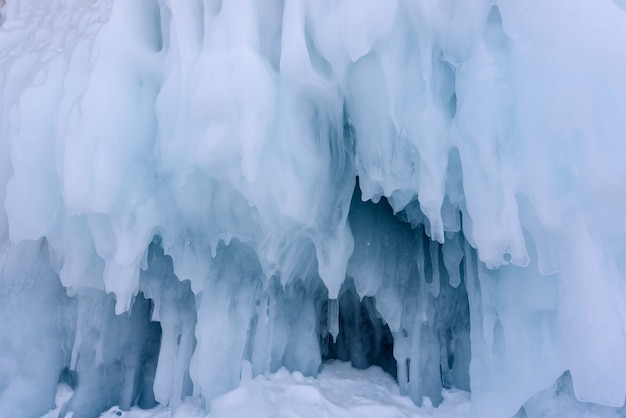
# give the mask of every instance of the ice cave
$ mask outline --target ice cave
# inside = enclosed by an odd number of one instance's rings
[[[0,416],[18,418],[352,417],[514,418],[626,416],[626,0],[0,0]]]

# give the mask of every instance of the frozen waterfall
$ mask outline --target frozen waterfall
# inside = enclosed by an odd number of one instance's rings
[[[242,379],[274,375],[283,368],[313,379],[330,359],[349,361],[356,369],[381,366],[416,405],[440,405],[448,388],[471,392],[471,415],[480,418],[541,417],[540,404],[578,405],[546,394],[549,388],[618,415],[626,397],[626,35],[625,0],[0,0],[0,238],[0,416],[33,418],[53,410],[59,382],[73,389],[59,416],[96,417],[113,406],[150,408],[160,404],[174,410],[190,398],[208,413],[213,399],[238,388]]]

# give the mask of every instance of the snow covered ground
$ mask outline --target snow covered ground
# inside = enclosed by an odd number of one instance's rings
[[[245,364],[241,386],[214,399],[208,415],[196,399],[189,398],[175,410],[161,405],[147,411],[134,406],[130,411],[123,411],[116,405],[100,415],[100,418],[266,418],[272,417],[299,418],[342,418],[346,417],[375,418],[466,418],[471,416],[470,393],[456,389],[443,391],[444,402],[435,409],[426,397],[421,408],[416,406],[409,397],[401,395],[396,381],[378,366],[373,366],[365,370],[354,369],[349,362],[333,361],[326,363],[318,378],[305,377],[299,372],[290,372],[283,368],[268,376],[251,377],[249,363]],[[626,418],[626,407],[617,409],[605,406],[577,401],[574,395],[570,374],[565,373],[554,385],[531,398],[513,418]],[[40,418],[59,418],[63,406],[72,396],[72,388],[62,383],[58,389],[56,400],[57,408]],[[69,412],[65,418],[72,418],[73,413]]]
[[[313,418],[326,417],[424,417],[447,418],[469,416],[469,393],[457,390],[444,391],[444,403],[437,408],[433,408],[428,399],[421,408],[416,406],[409,397],[400,395],[398,386],[393,378],[376,366],[363,370],[356,369],[346,362],[335,361],[326,364],[317,378],[305,377],[299,372],[290,373],[284,368],[268,377],[260,376],[253,379],[249,376],[243,378],[241,386],[213,400],[210,415],[205,415],[201,406],[188,401],[174,411],[162,406],[149,410],[134,408],[130,411],[122,411],[117,407],[113,407],[101,415],[102,418],[198,418],[202,417],[221,418],[309,417]],[[71,395],[71,389],[64,385],[59,387],[57,398],[57,408],[41,418],[57,418],[63,404]]]

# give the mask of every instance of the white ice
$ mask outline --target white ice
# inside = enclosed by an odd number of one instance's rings
[[[252,376],[269,376],[282,368],[314,378],[326,359],[349,360],[356,369],[378,364],[397,378],[400,392],[418,405],[445,405],[447,389],[471,390],[471,414],[478,417],[509,417],[567,375],[576,400],[617,411],[626,399],[626,163],[626,2],[622,0],[436,0],[0,0],[0,379],[0,412],[16,417],[35,417],[51,409],[59,382],[75,388],[61,413],[90,418],[117,404],[123,410],[160,404],[174,409],[190,396],[209,410],[211,402],[241,386],[242,362],[250,362]]]

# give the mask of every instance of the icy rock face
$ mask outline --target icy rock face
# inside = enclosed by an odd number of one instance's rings
[[[421,1],[217,0],[159,1],[0,0],[0,201],[0,409],[15,417],[43,414],[52,406],[58,376],[72,376],[75,392],[63,411],[91,417],[113,405],[177,404],[188,395],[209,401],[239,384],[242,360],[249,360],[254,376],[286,368],[315,376],[325,355],[350,360],[356,368],[375,363],[391,333],[400,389],[419,404],[425,395],[440,403],[442,386],[472,389],[472,409],[477,416],[513,416],[522,404],[569,370],[578,400],[620,407],[626,395],[626,252],[625,193],[626,107],[626,14],[622,1]]]

